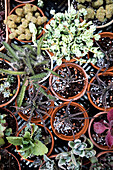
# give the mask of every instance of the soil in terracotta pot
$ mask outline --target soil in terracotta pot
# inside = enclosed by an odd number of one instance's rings
[[[92,8],[96,14],[97,12],[97,11],[100,7],[104,7],[102,8],[105,9],[106,3],[106,1],[105,0],[103,1],[103,5],[102,5],[98,7],[97,8],[92,6],[92,3],[96,2],[94,1],[97,1],[97,0],[93,0],[91,2],[87,2],[85,1],[84,3],[80,3],[75,0],[73,0],[73,2],[74,8],[78,10],[78,5],[82,5],[86,7],[84,8]],[[113,15],[110,19],[108,18],[103,17],[105,18],[103,22],[99,21],[97,17],[96,16],[95,14],[94,19],[91,19],[91,18],[87,20],[87,22],[92,20],[93,23],[97,26],[103,25],[109,22],[113,19]],[[98,3],[98,4],[101,2],[98,1]],[[112,2],[108,3],[111,4],[111,3]],[[100,14],[101,16],[101,13]]]
[[[40,98],[41,94],[39,92],[38,97],[36,101],[37,102],[39,102],[39,97],[40,99],[40,102],[44,102],[45,103],[38,106],[37,104],[38,108],[39,109],[43,111],[41,112],[39,113],[43,116],[46,114],[42,113],[44,110],[44,112],[48,112],[50,108],[49,105],[50,107],[51,103],[52,102],[48,101],[47,97],[43,95],[41,98]],[[30,98],[29,95],[28,90],[26,90],[25,95],[23,102],[23,106],[26,105],[26,101],[28,104],[30,102]],[[26,116],[30,116],[30,113],[31,109],[29,108],[25,110],[24,109],[23,114],[25,114]],[[31,116],[35,119],[36,117],[36,119],[41,117],[39,115],[36,111],[36,109],[33,113],[33,116]],[[33,92],[33,91],[32,87],[30,90],[31,96]],[[36,94],[36,90],[34,93]]]
[[[94,122],[99,122],[103,120],[108,123],[107,116],[107,114],[103,114],[99,116],[100,117],[95,118],[92,124],[91,128],[90,132],[91,130],[92,137],[96,144],[97,143],[99,145],[106,146],[107,145],[105,141],[105,136],[106,138],[107,132],[109,130],[106,130],[102,133],[101,134],[97,134],[94,130],[93,125],[94,127]]]
[[[62,79],[54,76],[53,77],[52,81],[53,83],[52,88],[53,86],[54,91],[60,95],[61,96],[67,99],[70,97],[72,97],[80,93],[82,90],[85,84],[85,79],[83,73],[81,72],[77,69],[70,66],[66,67],[62,67],[62,69],[54,71],[62,77]]]
[[[5,1],[4,0],[0,0],[0,49],[3,45],[2,46],[2,41],[5,41],[6,37],[6,27],[4,23],[3,22],[4,18],[5,20]]]
[[[0,108],[0,113],[2,114],[6,114],[7,116],[5,118],[7,124],[7,128],[5,129],[11,128],[12,130],[11,136],[15,136],[16,134],[16,129],[17,131],[16,127],[17,129],[16,124],[15,118],[11,115],[10,114],[10,113],[5,110]],[[1,146],[3,148],[7,146],[8,144],[8,142],[5,135],[4,138],[5,144]]]
[[[2,93],[0,89],[0,104],[2,104],[8,102],[16,92],[17,87],[18,83],[17,76],[14,76],[3,73],[1,73],[0,76],[0,88],[1,90],[1,86],[4,85],[4,82],[9,82],[10,83],[10,87],[5,88],[4,92],[7,91],[8,92],[9,90],[10,95],[4,97],[3,91]],[[4,61],[0,61],[0,69],[4,69],[2,68],[6,69],[9,69],[9,65]],[[9,78],[6,80],[4,79]]]
[[[10,154],[4,150],[1,150],[0,153],[0,170],[18,170],[19,168],[17,162],[17,160]]]
[[[93,102],[93,103],[99,107],[103,108],[104,106],[102,100],[102,92],[101,94],[97,94],[101,91],[103,90],[101,88],[100,87],[91,85],[90,90],[92,92],[97,93],[95,94],[91,94],[91,98]],[[106,99],[106,106],[105,104],[106,108],[108,108],[113,107],[113,87],[111,87],[111,89],[107,92]],[[109,75],[100,75],[99,78],[108,86],[109,84],[110,86],[111,81],[113,84],[113,76]],[[98,84],[97,80],[95,79],[93,82],[94,84]],[[104,89],[107,87],[105,86],[103,86],[103,89]]]
[[[98,43],[103,50],[108,54],[108,52],[112,47],[113,49],[113,39],[112,39],[108,37],[102,37],[104,38],[100,38],[100,41],[99,39]],[[104,66],[105,69],[107,66],[107,64],[108,62],[106,57],[102,58],[104,59],[98,59],[98,61],[94,64],[98,67],[100,67]],[[113,56],[111,53],[109,56],[110,61],[111,60],[109,64],[109,68],[113,66]],[[95,46],[97,46],[95,42],[94,45]],[[91,53],[89,53],[91,54],[89,55],[93,57]]]
[[[84,119],[77,119],[71,118],[70,119],[71,123],[69,123],[68,119],[63,119],[64,115],[66,112],[66,106],[63,107],[59,110],[57,112],[54,120],[53,125],[56,131],[60,134],[62,134],[66,136],[72,136],[73,134],[71,129],[73,129],[74,134],[76,135],[76,133],[80,132],[84,125]],[[81,112],[79,108],[74,106],[71,106],[71,104],[68,110],[68,113],[70,116],[77,113]],[[76,118],[78,117],[79,118],[84,117],[83,114],[79,114],[81,115],[76,116]]]

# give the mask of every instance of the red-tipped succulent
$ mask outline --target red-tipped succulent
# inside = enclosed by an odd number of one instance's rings
[[[93,125],[94,130],[97,134],[101,134],[106,130],[108,131],[106,132],[107,134],[105,139],[107,146],[111,148],[113,145],[113,109],[112,109],[107,113],[107,117],[108,123],[106,121],[102,120],[99,122],[94,122],[94,127]]]

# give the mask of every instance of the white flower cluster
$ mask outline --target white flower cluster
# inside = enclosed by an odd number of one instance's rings
[[[92,20],[87,23],[86,24],[86,20],[85,20],[82,22],[80,18],[81,15],[85,15],[87,14],[85,9],[83,9],[78,13],[77,14],[76,10],[71,7],[71,8],[70,12],[65,11],[65,13],[61,13],[61,12],[55,14],[53,20],[51,20],[50,24],[47,24],[45,30],[46,34],[43,45],[44,48],[49,48],[50,51],[54,53],[54,55],[53,59],[56,60],[58,65],[60,65],[62,62],[62,58],[64,58],[68,60],[73,56],[78,57],[78,58],[86,56],[89,51],[93,52],[94,54],[94,58],[92,59],[87,60],[87,62],[92,62],[94,65],[96,62],[98,57],[99,58],[103,58],[104,55],[103,54],[99,49],[98,47],[93,47],[93,39],[98,40],[99,40],[100,36],[101,35],[95,34],[96,35],[93,34],[96,29],[96,26],[92,24]],[[80,59],[81,63],[82,61],[84,62],[83,58]]]

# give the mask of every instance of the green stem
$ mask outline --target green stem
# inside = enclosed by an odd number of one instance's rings
[[[86,138],[86,139],[90,145],[90,148],[85,148],[85,150],[92,150],[93,148],[93,144],[90,139]]]
[[[22,71],[24,72],[20,71],[13,71],[4,69],[0,69],[0,73],[4,73],[14,75],[19,75],[26,74],[26,72]]]

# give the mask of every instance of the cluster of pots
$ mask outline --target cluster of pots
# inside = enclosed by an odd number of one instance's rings
[[[51,127],[54,134],[59,138],[66,141],[70,141],[74,140],[74,138],[72,134],[65,135],[57,131],[54,126],[54,122],[55,122],[57,113],[59,113],[63,112],[65,108],[70,104],[71,108],[76,108],[81,112],[83,112],[83,118],[84,118],[82,122],[83,125],[75,135],[75,139],[77,139],[88,130],[89,137],[90,139],[96,147],[102,150],[112,150],[113,148],[110,148],[104,144],[104,146],[101,144],[96,143],[96,142],[92,136],[92,130],[95,119],[99,117],[101,115],[105,115],[102,117],[106,117],[105,116],[109,110],[113,108],[113,106],[110,106],[107,108],[97,105],[93,102],[91,95],[89,92],[91,87],[91,84],[95,81],[96,77],[93,77],[88,83],[88,77],[84,69],[80,66],[74,63],[76,61],[74,60],[69,60],[71,61],[62,60],[63,64],[59,66],[57,66],[52,70],[54,71],[61,74],[61,76],[65,76],[63,75],[62,74],[62,70],[66,72],[68,72],[67,68],[71,69],[74,76],[78,73],[81,79],[82,78],[83,79],[81,84],[80,80],[76,81],[74,85],[72,83],[68,82],[71,87],[69,86],[65,88],[63,83],[66,82],[63,80],[58,78],[58,77],[51,74],[49,78],[49,83],[50,89],[47,94],[53,95],[52,94],[62,102],[59,106],[54,109],[54,101],[51,101],[51,105],[50,103],[51,108],[47,111],[51,118],[50,119]],[[0,108],[3,112],[7,112],[10,120],[12,116],[15,121],[15,127],[16,129],[14,133],[18,137],[20,133],[25,127],[23,127],[18,133],[18,124],[16,118],[12,112],[4,107],[11,104],[11,103],[15,101],[15,105],[17,106],[17,102],[16,98],[19,92],[21,84],[19,75],[17,75],[16,80],[17,84],[16,88],[16,92],[9,100],[5,102],[0,104]],[[98,109],[99,114],[96,114],[89,122],[88,114],[87,112],[82,105],[78,104],[77,101],[79,99],[86,93],[87,90],[87,95],[90,102],[92,106]],[[52,152],[54,148],[54,139],[51,131],[46,127],[46,129],[50,135],[51,137],[51,146],[48,153],[46,154],[51,158],[56,157],[56,155],[52,156],[50,156]],[[113,77],[113,66],[112,66],[105,72],[103,72],[105,69],[100,70],[103,71],[97,75],[100,76],[108,76]],[[41,119],[39,118],[33,118],[32,117],[31,122],[36,124],[40,127],[44,127],[41,123]],[[112,39],[113,39],[113,33],[105,32],[101,33],[100,32],[101,37],[108,37]],[[18,115],[25,121],[29,120],[29,116],[26,115],[22,112],[18,112]],[[11,153],[7,152],[9,154],[11,154],[18,163],[18,169],[20,170],[21,168],[19,163],[16,157]],[[1,148],[0,149],[5,149],[11,146],[12,145],[8,143]],[[7,60],[4,60],[14,71],[15,69]],[[98,154],[97,158],[98,157],[110,151],[105,151],[105,152]],[[43,120],[49,119],[47,115],[43,115]],[[92,64],[91,64],[95,69],[99,70],[99,67]],[[28,159],[24,159],[30,162],[34,162],[34,160]],[[63,93],[64,89],[68,89],[66,93]],[[10,12],[9,16],[13,11],[14,11],[16,7]],[[44,33],[42,32],[39,36],[38,39]],[[39,9],[38,9],[41,13],[43,16],[43,12]],[[14,0],[21,3],[23,2],[18,0]],[[43,89],[47,89],[44,85],[43,87],[42,85]],[[59,90],[57,90],[57,87],[62,88]],[[17,145],[16,147],[17,151],[19,148]],[[1,62],[2,61],[4,59],[0,58]],[[53,85],[53,81],[55,81],[54,86]],[[75,91],[75,86],[77,86],[77,88]],[[20,5],[18,6],[23,6],[24,4]],[[54,55],[50,53],[49,51],[50,55]],[[21,156],[22,156],[20,152],[19,154]],[[18,40],[17,37],[16,40]],[[88,57],[90,57],[89,54]],[[99,112],[100,109],[101,112]],[[30,42],[29,40],[28,43]]]

